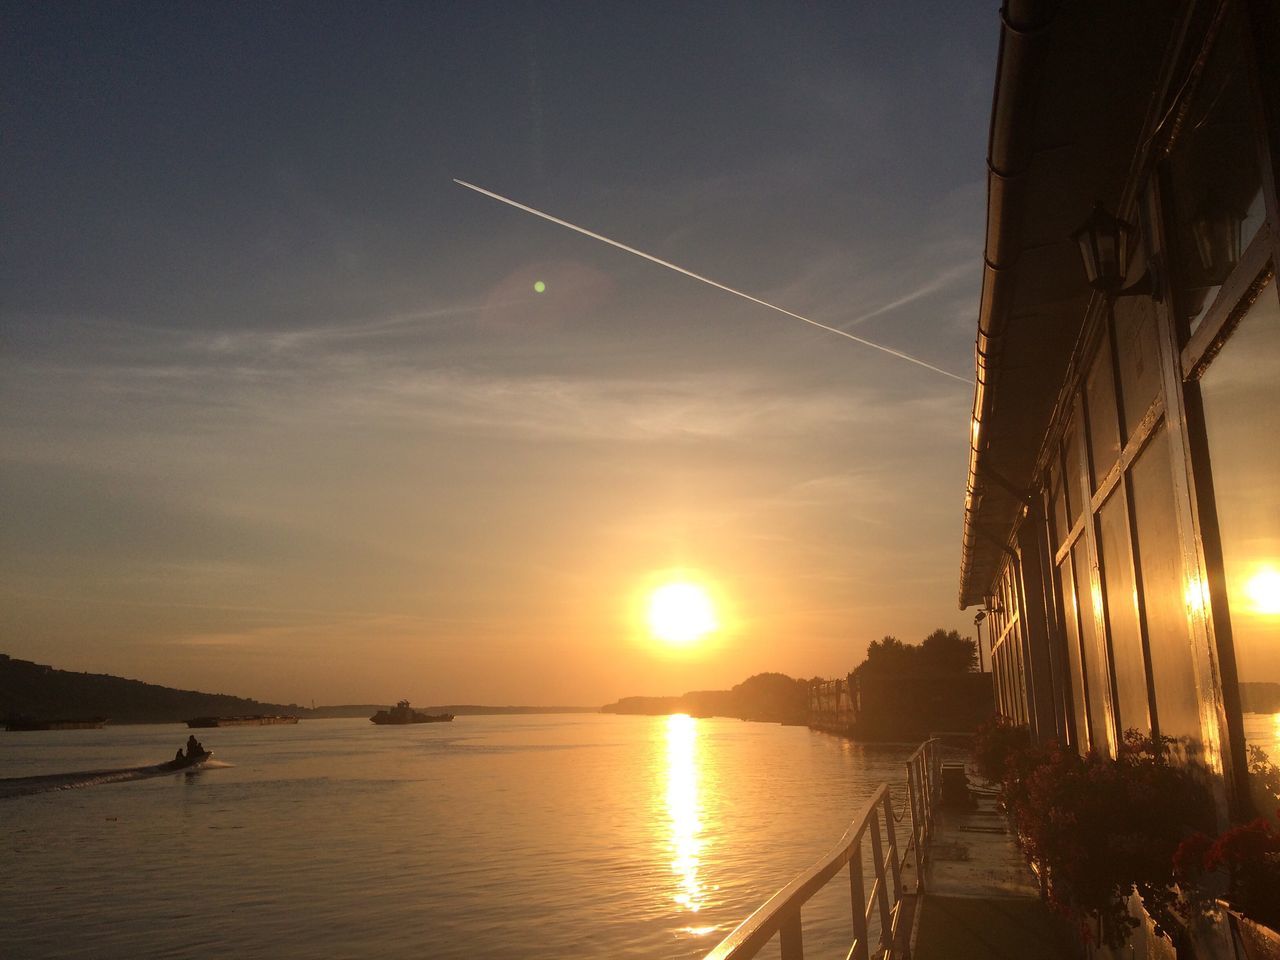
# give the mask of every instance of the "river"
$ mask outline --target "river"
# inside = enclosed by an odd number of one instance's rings
[[[289,726],[197,730],[215,759],[198,771],[68,787],[53,774],[139,767],[170,759],[189,731],[178,725],[120,726],[98,730],[0,733],[0,778],[50,777],[42,791],[0,799],[4,869],[0,873],[0,954],[6,958],[380,958],[698,958],[785,882],[832,846],[879,781],[900,781],[907,748],[865,746],[799,727],[715,719],[574,715],[459,717],[454,723],[380,728],[362,720],[312,720]],[[833,883],[805,911],[806,948],[848,934],[848,884]]]

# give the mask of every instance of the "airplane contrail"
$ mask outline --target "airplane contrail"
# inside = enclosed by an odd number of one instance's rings
[[[913,356],[803,316],[721,283],[665,260],[486,189],[454,177],[454,183],[538,217],[632,254],[721,290],[860,344],[875,349],[962,383],[973,384],[972,380],[957,375]]]

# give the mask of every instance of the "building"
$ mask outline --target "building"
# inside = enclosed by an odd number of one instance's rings
[[[1214,787],[1223,817],[1241,818],[1265,806],[1247,772],[1252,747],[1280,762],[1280,712],[1280,665],[1280,298],[1275,273],[1280,254],[1280,5],[1272,0],[1005,1],[989,145],[988,213],[959,604],[987,610],[998,711],[1031,727],[1035,735],[1114,755],[1127,729],[1172,738],[1175,758],[1202,769]]]
[[[988,674],[970,672],[906,671],[869,671],[865,664],[841,679],[813,681],[809,689],[809,727],[868,741],[916,742],[935,734],[973,732],[992,712],[992,682]]]

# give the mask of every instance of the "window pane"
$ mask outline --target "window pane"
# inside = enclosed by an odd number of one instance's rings
[[[1014,626],[1010,634],[1010,642],[1014,651],[1014,657],[1017,664],[1018,675],[1021,681],[1017,686],[1018,707],[1020,722],[1025,724],[1029,722],[1029,715],[1027,705],[1027,692],[1030,685],[1030,679],[1026,673],[1026,664],[1024,659],[1021,634],[1022,624],[1020,619]]]
[[[1274,762],[1280,762],[1280,312],[1274,282],[1264,290],[1201,380],[1214,491],[1237,667],[1245,710],[1246,741],[1266,751]],[[1275,800],[1264,809],[1275,810]]]
[[[1078,611],[1075,596],[1072,558],[1069,553],[1059,568],[1066,635],[1067,661],[1076,736],[1076,747],[1082,753],[1090,747],[1087,720],[1087,701],[1083,680],[1083,668],[1080,650],[1080,637],[1078,625]]]
[[[1066,491],[1070,524],[1074,525],[1081,512],[1081,507],[1088,504],[1088,497],[1082,490],[1084,462],[1083,441],[1079,415],[1073,417],[1065,432],[1064,445],[1066,453],[1065,464],[1066,475],[1064,487]]]
[[[1102,753],[1111,752],[1111,736],[1106,711],[1107,690],[1109,682],[1107,666],[1101,653],[1096,630],[1095,613],[1102,598],[1093,591],[1090,565],[1087,560],[1085,539],[1081,538],[1072,551],[1076,585],[1077,602],[1079,606],[1082,654],[1084,658],[1085,676],[1089,697],[1090,728],[1094,749]]]
[[[1187,759],[1200,759],[1202,743],[1195,670],[1192,658],[1186,602],[1188,591],[1177,529],[1167,427],[1161,424],[1129,473],[1137,537],[1137,554],[1152,671],[1157,717],[1161,734],[1176,739],[1173,749]]]
[[[1055,553],[1066,540],[1071,528],[1067,516],[1065,495],[1059,463],[1059,457],[1055,455],[1052,460],[1050,467],[1050,485],[1053,508],[1054,527],[1053,546]]]
[[[1114,379],[1111,360],[1110,344],[1104,339],[1095,357],[1086,382],[1086,393],[1090,431],[1090,443],[1092,458],[1093,491],[1097,489],[1119,456],[1119,433],[1115,401]]]
[[[1117,697],[1118,726],[1122,730],[1136,728],[1149,735],[1151,731],[1145,663],[1137,610],[1138,601],[1133,574],[1129,531],[1123,487],[1118,487],[1099,511],[1100,540],[1099,546],[1106,591],[1106,606]]]
[[[1115,308],[1117,352],[1120,358],[1120,371],[1125,443],[1155,400],[1160,384],[1160,373],[1156,327],[1155,303],[1150,298],[1133,296],[1120,299]]]
[[[1170,162],[1176,255],[1173,275],[1178,288],[1178,307],[1193,331],[1238,259],[1239,253],[1257,231],[1265,216],[1255,137],[1251,119],[1251,98],[1237,19],[1229,18],[1216,42],[1182,124]]]

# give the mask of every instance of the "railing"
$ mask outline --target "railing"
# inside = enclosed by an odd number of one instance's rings
[[[902,863],[894,827],[895,817],[890,786],[881,784],[833,850],[771,897],[706,956],[704,960],[747,960],[756,956],[776,935],[780,940],[781,960],[804,960],[801,908],[847,865],[854,941],[847,954],[848,960],[870,960],[870,931],[872,919],[879,915],[878,959],[893,960],[903,902]],[[919,849],[930,833],[934,803],[940,783],[935,739],[925,742],[907,762],[908,807],[912,816],[912,842],[918,889],[922,889],[920,870],[925,860]],[[868,894],[863,866],[864,840],[870,838],[872,881]]]
[[[911,845],[914,861],[917,894],[924,892],[924,870],[928,853],[929,839],[932,833],[934,808],[941,788],[941,774],[938,753],[939,739],[931,739],[924,742],[907,761],[907,792],[912,824],[912,841]]]

